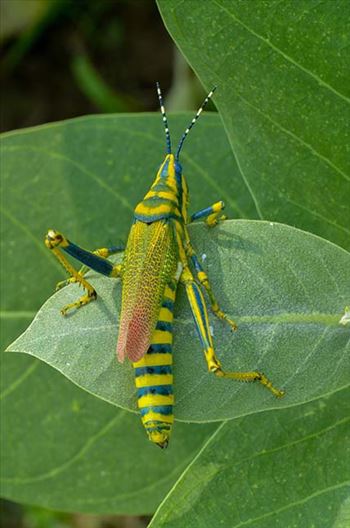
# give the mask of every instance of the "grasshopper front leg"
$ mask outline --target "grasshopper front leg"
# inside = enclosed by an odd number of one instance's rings
[[[185,266],[180,279],[185,286],[187,295],[196,327],[203,347],[205,357],[209,371],[214,373],[217,377],[234,379],[240,381],[252,382],[256,380],[268,389],[278,398],[284,396],[284,391],[275,388],[269,379],[262,373],[258,371],[240,372],[235,371],[231,372],[227,372],[223,370],[220,363],[215,354],[213,343],[210,331],[208,316],[204,299],[201,291],[188,267],[189,266]]]
[[[45,238],[45,246],[50,249],[75,282],[80,283],[87,293],[74,302],[64,306],[61,310],[62,315],[66,315],[67,312],[72,309],[77,309],[89,303],[97,298],[97,293],[91,284],[84,278],[83,274],[79,273],[68,261],[61,250],[66,252],[81,262],[86,266],[100,273],[109,277],[118,277],[121,273],[121,265],[114,265],[106,259],[98,255],[84,249],[71,242],[60,233],[53,230],[49,230]]]
[[[205,218],[205,222],[209,227],[213,227],[217,225],[219,221],[223,221],[227,218],[225,215],[221,215],[221,213],[224,209],[225,205],[223,201],[219,201],[208,207],[198,211],[191,216],[190,223],[194,222],[195,220]]]

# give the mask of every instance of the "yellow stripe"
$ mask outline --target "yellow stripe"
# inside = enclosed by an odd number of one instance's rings
[[[172,354],[170,353],[153,353],[151,354],[147,354],[141,358],[142,359],[137,362],[133,363],[133,367],[154,366],[171,365],[172,363]]]
[[[203,309],[204,321],[201,312],[198,306],[196,298],[192,289],[190,290],[186,290],[191,299],[190,302],[194,315],[196,321],[198,326],[198,329],[202,338],[206,340],[208,344],[212,346],[212,342],[211,335],[209,329],[209,323],[207,314],[203,298],[201,292],[199,292],[202,301]]]
[[[174,396],[172,395],[148,394],[150,395],[145,395],[138,399],[138,407],[141,408],[150,406],[167,405],[173,405],[174,401]]]
[[[223,208],[223,206],[222,201],[220,201],[213,204],[212,208],[214,213],[217,212],[221,211]]]
[[[183,224],[176,220],[175,222],[176,230],[177,234],[180,236],[181,240],[184,235],[184,229]]]
[[[135,377],[135,383],[137,388],[144,387],[148,387],[154,385],[172,385],[173,383],[173,375],[171,374],[161,374],[157,375],[155,374],[149,375],[151,374],[146,374],[142,376]]]
[[[172,344],[172,337],[173,337],[171,332],[159,330],[154,330],[154,331],[151,338],[151,344]]]
[[[173,301],[175,300],[176,294],[176,290],[173,290],[167,286],[166,287],[164,292],[164,296],[168,298]]]
[[[149,421],[154,421],[152,420],[168,423],[173,423],[174,421],[174,416],[172,415],[165,415],[158,413],[150,412],[143,416],[142,419],[143,424],[145,424]]]
[[[173,313],[167,308],[162,307],[160,311],[158,319],[159,321],[172,322],[173,320]]]
[[[201,282],[207,279],[207,274],[205,272],[201,271],[197,273],[197,275],[200,282]]]
[[[148,207],[143,205],[143,203],[139,203],[135,210],[135,214],[146,215],[144,216],[149,215],[151,216],[163,214],[170,213],[173,208],[174,207],[170,204],[163,204],[159,205],[156,207]],[[179,215],[179,212],[177,208],[175,208],[175,213]]]
[[[153,197],[158,197],[163,199],[172,201],[178,204],[178,199],[176,195],[172,192],[162,191],[153,191],[151,190],[146,194],[145,199]]]

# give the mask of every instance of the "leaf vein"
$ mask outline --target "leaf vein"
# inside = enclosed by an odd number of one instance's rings
[[[323,161],[339,174],[347,181],[350,181],[350,176],[337,166],[328,158],[324,155],[320,153],[311,145],[305,141],[299,136],[276,121],[270,116],[264,112],[244,97],[239,92],[235,91],[236,95],[246,104],[257,112],[267,120],[271,122],[275,126],[298,142],[306,148],[316,157]]]
[[[13,483],[21,485],[46,480],[55,477],[69,467],[78,460],[82,458],[91,448],[97,440],[104,436],[115,424],[122,419],[126,411],[120,411],[119,414],[107,422],[96,434],[91,436],[73,456],[60,465],[53,468],[48,472],[38,475],[24,478],[14,477],[6,477],[2,479],[5,482]]]
[[[283,57],[287,61],[289,62],[302,71],[313,78],[317,83],[323,86],[342,99],[348,103],[350,102],[350,99],[343,94],[337,90],[332,86],[310,70],[299,63],[275,45],[269,40],[264,37],[251,28],[236,16],[234,12],[225,7],[217,0],[212,0],[217,6],[229,16],[237,23],[246,29],[249,33],[257,38],[263,42],[273,50]]]
[[[7,397],[13,392],[38,368],[39,362],[33,360],[33,362],[20,376],[0,393],[0,400],[1,400]]]

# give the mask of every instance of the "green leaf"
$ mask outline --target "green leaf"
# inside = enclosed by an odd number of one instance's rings
[[[250,192],[260,218],[291,224],[320,235],[346,248],[350,249],[350,200],[349,139],[350,107],[349,103],[350,71],[349,53],[350,37],[349,27],[350,3],[346,0],[333,1],[301,0],[294,2],[275,0],[264,1],[214,0],[184,2],[180,0],[158,0],[158,4],[167,29],[207,89],[217,84],[215,100],[240,169],[240,175]]]
[[[134,116],[95,116],[4,134],[1,143],[3,193],[1,227],[2,272],[1,277],[1,328],[2,348],[6,346],[24,330],[46,298],[52,293],[55,283],[65,275],[42,243],[48,227],[57,227],[88,248],[125,240],[132,220],[132,210],[153,179],[164,153],[164,134],[160,117],[151,115]],[[117,409],[80,391],[49,367],[29,356],[6,354],[2,363],[1,415],[4,427],[2,477],[11,480],[2,481],[2,493],[8,498],[60,509],[76,510],[94,512],[151,512],[175,480],[183,462],[190,459],[205,434],[193,427],[176,426],[174,439],[166,455],[169,459],[167,478],[160,463],[150,467],[141,453],[144,446],[146,459],[150,446],[137,416],[127,416],[113,429],[108,432],[110,445],[103,454],[99,451],[101,444],[92,445],[75,463],[72,458],[108,421],[119,413]],[[193,204],[196,209],[207,205],[209,188],[212,202],[225,197],[230,215],[250,216],[252,211],[251,201],[239,179],[223,184],[235,171],[232,155],[218,116],[205,115],[184,152],[184,163],[192,191]],[[134,471],[133,454],[137,448],[140,485],[135,495],[123,495],[118,484]],[[174,137],[178,137],[192,116],[169,117]],[[115,449],[116,442],[123,448],[119,430],[122,429],[129,466],[115,464],[122,457]],[[72,460],[67,469],[42,480],[35,481],[36,477],[64,464]],[[149,487],[144,494],[140,489],[145,479],[154,482],[154,497]],[[71,406],[76,399],[85,412],[73,412]],[[103,480],[104,468],[114,467],[114,474]],[[70,495],[64,493],[70,480]],[[102,492],[96,490],[96,477]],[[213,143],[216,152],[208,153]]]
[[[149,526],[153,528],[174,528],[206,526],[217,526],[268,528],[280,526],[284,528],[302,528],[313,526],[319,528],[344,528],[349,525],[350,485],[350,460],[349,453],[350,431],[349,423],[350,405],[350,393],[349,389],[295,408],[257,414],[221,424],[181,477],[159,509]]]
[[[174,361],[176,416],[179,420],[204,422],[227,419],[267,409],[299,404],[336,390],[348,384],[350,377],[350,329],[339,324],[350,295],[350,255],[344,250],[315,236],[287,226],[265,222],[243,220],[226,222],[211,231],[202,224],[189,227],[190,235],[199,256],[204,257],[209,276],[224,310],[237,321],[239,328],[235,334],[222,321],[211,319],[218,355],[226,370],[261,370],[270,377],[274,384],[287,390],[287,396],[280,402],[260,386],[219,379],[208,373],[183,287],[179,287],[174,329]],[[11,351],[27,353],[41,359],[57,369],[81,387],[105,400],[124,408],[135,410],[136,400],[132,367],[130,363],[120,365],[115,358],[121,287],[120,281],[91,274],[90,279],[99,294],[99,300],[63,319],[59,309],[80,295],[79,286],[72,285],[59,292],[46,302],[27,331],[9,347]]]
[[[200,426],[176,424],[172,443],[166,453],[155,447],[147,440],[138,416],[119,410],[80,390],[56,372],[38,361],[32,361],[26,367],[25,357],[13,357],[6,355],[9,360],[17,359],[6,366],[13,380],[4,387],[1,396],[2,411],[1,466],[1,496],[24,503],[36,504],[54,509],[96,513],[126,513],[133,514],[152,513],[199,449],[205,439],[213,429],[213,425]],[[18,367],[22,367],[22,373],[18,373]]]

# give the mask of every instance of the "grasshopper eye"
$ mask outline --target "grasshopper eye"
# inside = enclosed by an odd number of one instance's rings
[[[182,168],[181,164],[177,161],[175,163],[175,169],[176,173],[181,175],[182,173]]]

